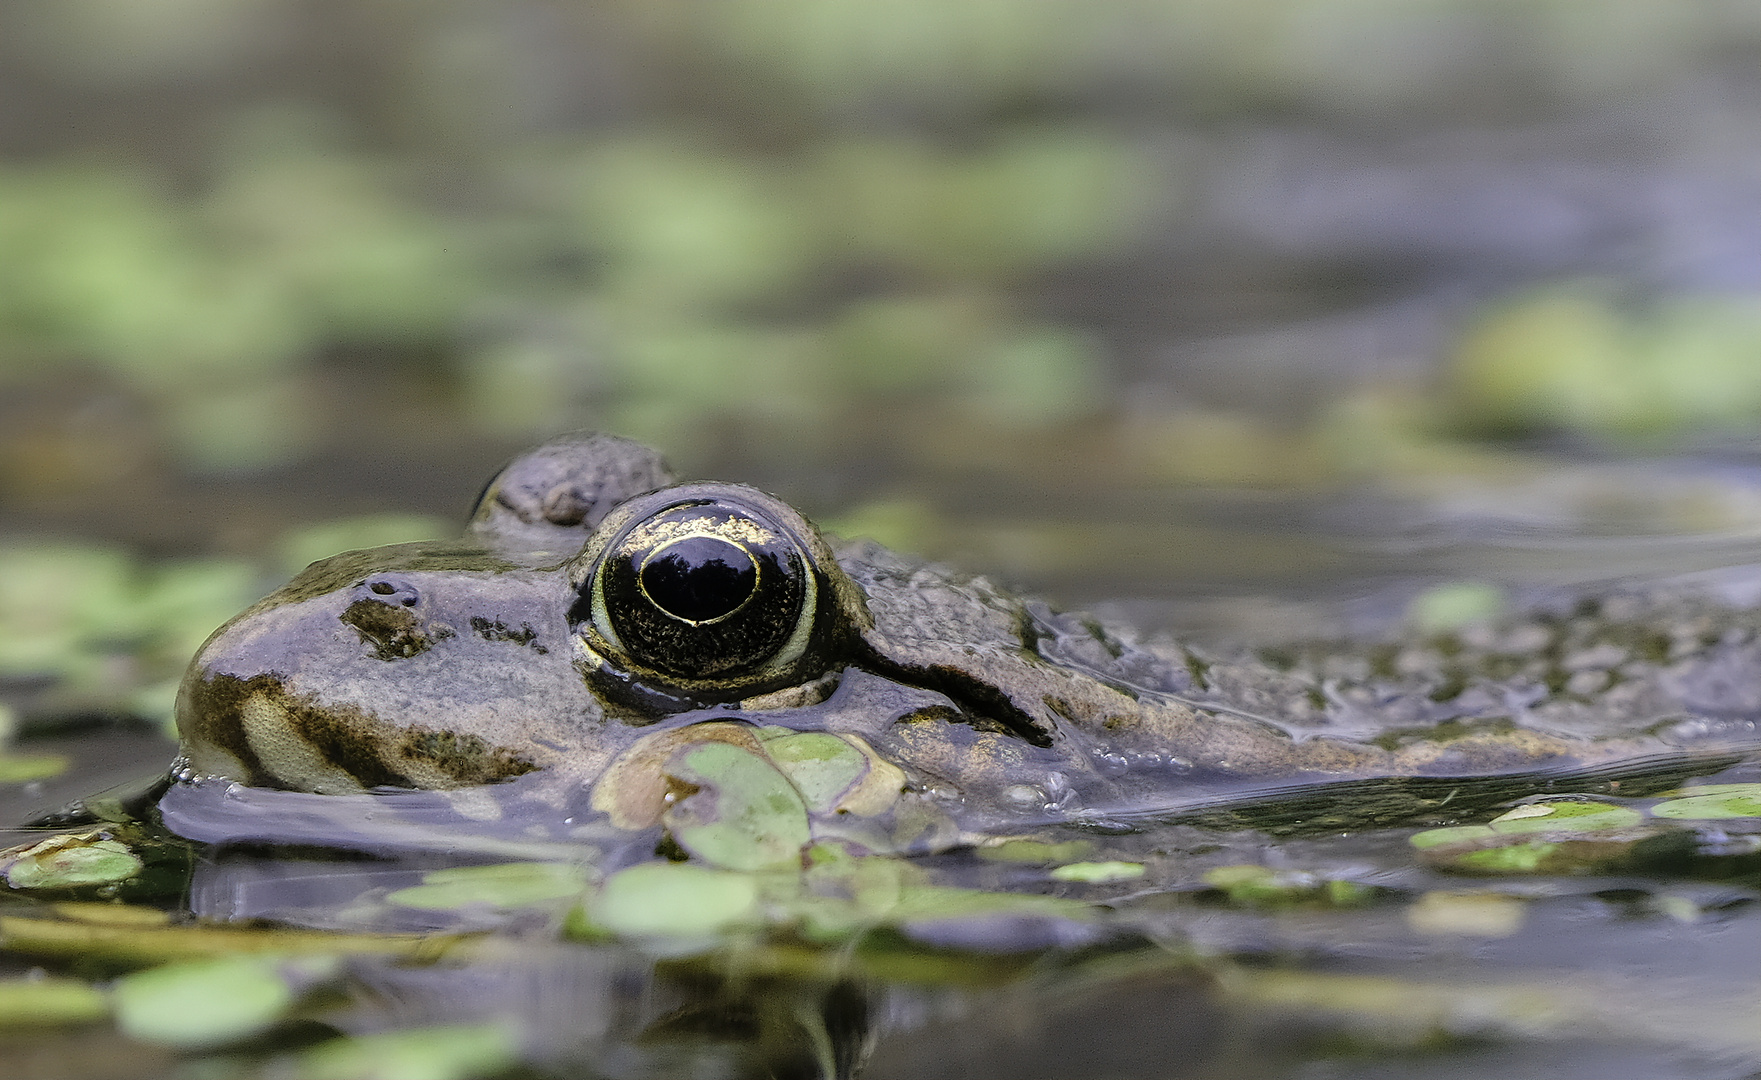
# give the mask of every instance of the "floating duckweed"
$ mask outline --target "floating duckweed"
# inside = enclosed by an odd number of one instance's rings
[[[0,1029],[77,1025],[101,1020],[110,1014],[110,1004],[104,993],[80,980],[68,978],[44,977],[0,979]]]
[[[1071,863],[1054,868],[1049,874],[1054,880],[1095,884],[1128,880],[1143,876],[1146,868],[1140,863],[1121,861]]]
[[[579,868],[566,864],[534,862],[450,868],[425,874],[420,885],[394,891],[386,897],[386,902],[399,906],[429,910],[453,910],[478,905],[506,908],[520,907],[577,895],[585,888],[585,876]]]
[[[1761,784],[1732,784],[1728,785],[1710,785],[1703,788],[1687,789],[1683,797],[1656,804],[1651,810],[1653,815],[1666,818],[1700,820],[1761,817]]]
[[[294,1075],[311,1080],[463,1080],[500,1073],[517,1062],[517,1045],[509,1032],[497,1024],[427,1027],[334,1039],[302,1052],[295,1060]]]
[[[819,732],[804,732],[767,740],[763,749],[801,793],[809,809],[821,812],[832,810],[838,800],[867,769],[867,763],[860,751],[838,736]]]
[[[5,866],[4,874],[7,884],[16,889],[58,889],[107,884],[127,880],[142,870],[144,863],[128,846],[99,832],[54,836],[16,853]]]
[[[627,868],[610,876],[588,906],[589,925],[571,922],[571,929],[581,937],[592,928],[635,937],[704,935],[759,921],[759,889],[756,877],[686,864],[650,863]]]
[[[682,749],[669,763],[668,771],[699,789],[666,809],[663,818],[680,847],[712,864],[739,871],[799,864],[801,850],[810,838],[806,809],[799,792],[780,771],[759,756],[729,743],[709,742]]]
[[[1633,809],[1594,801],[1573,799],[1532,803],[1517,807],[1490,822],[1489,827],[1497,833],[1516,833],[1546,831],[1564,831],[1581,832],[1620,829],[1637,825],[1643,821],[1643,814]]]
[[[262,1032],[283,1018],[294,1001],[294,992],[272,957],[236,956],[172,964],[131,975],[118,981],[115,993],[118,1026],[132,1038],[182,1047],[205,1047],[227,1043]]]
[[[1617,440],[1654,442],[1698,429],[1734,429],[1752,425],[1761,410],[1761,378],[1752,359],[1761,340],[1761,311],[1748,299],[1683,298],[1665,302],[1648,311],[1626,312],[1601,289],[1568,286],[1550,288],[1491,313],[1478,328],[1464,337],[1453,361],[1453,392],[1459,417],[1469,428],[1492,435],[1521,434],[1540,430],[1571,431]]]

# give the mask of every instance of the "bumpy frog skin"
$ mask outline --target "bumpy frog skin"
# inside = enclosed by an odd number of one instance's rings
[[[1468,790],[1452,777],[1519,778],[1484,789],[1498,797],[1701,768],[1712,758],[1753,750],[1761,707],[1761,653],[1752,612],[1632,593],[1506,627],[1411,643],[1215,655],[1102,624],[864,542],[832,544],[778,499],[737,484],[677,484],[653,452],[624,440],[586,434],[558,439],[511,463],[484,491],[463,541],[399,545],[327,558],[217,631],[190,666],[177,707],[184,754],[173,789],[225,781],[332,796],[401,789],[450,790],[469,817],[502,816],[480,793],[517,790],[534,815],[693,835],[685,805],[724,768],[777,768],[794,782],[820,836],[841,830],[871,847],[939,847],[981,831],[1076,819],[1107,822],[1246,792],[1368,791],[1367,779],[1402,792],[1383,817],[1410,816]]]

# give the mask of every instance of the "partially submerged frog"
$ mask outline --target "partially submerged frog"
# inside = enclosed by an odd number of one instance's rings
[[[320,562],[216,632],[190,666],[177,707],[184,754],[161,806],[168,823],[199,839],[274,838],[278,813],[228,827],[225,814],[197,810],[201,790],[311,792],[287,813],[310,813],[311,797],[439,791],[461,820],[502,822],[528,838],[564,838],[592,823],[701,851],[708,833],[798,802],[808,823],[726,863],[788,861],[808,838],[837,838],[864,850],[926,850],[1037,825],[1071,822],[1127,827],[1133,819],[1295,798],[1302,815],[1338,822],[1313,795],[1362,803],[1361,820],[1389,820],[1537,791],[1692,773],[1755,748],[1761,689],[1751,616],[1627,597],[1610,607],[1427,642],[1264,655],[1210,654],[1068,613],[866,542],[830,542],[782,500],[737,483],[677,483],[654,452],[624,439],[582,434],[557,439],[512,462],[483,491],[463,540],[349,552]]]

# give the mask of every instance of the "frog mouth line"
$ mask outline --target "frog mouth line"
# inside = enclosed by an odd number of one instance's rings
[[[1057,733],[1012,703],[1003,691],[966,673],[945,665],[912,667],[871,654],[862,658],[859,665],[877,674],[904,683],[943,694],[967,712],[995,721],[1011,735],[1037,748],[1046,749],[1054,746]]]
[[[203,740],[238,762],[254,785],[347,794],[377,788],[451,788],[504,781],[540,768],[538,764],[510,748],[493,746],[479,736],[421,726],[399,727],[353,706],[320,706],[287,691],[279,678],[265,673],[246,679],[220,673],[190,686],[191,715],[197,717]],[[269,768],[265,758],[279,762],[276,771]]]

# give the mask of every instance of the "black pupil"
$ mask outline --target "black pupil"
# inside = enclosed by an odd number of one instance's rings
[[[756,583],[756,570],[752,560],[742,548],[712,537],[696,536],[681,540],[667,547],[646,562],[640,573],[642,587],[647,596],[666,613],[683,620],[701,622],[725,616],[739,607],[752,593]]]

